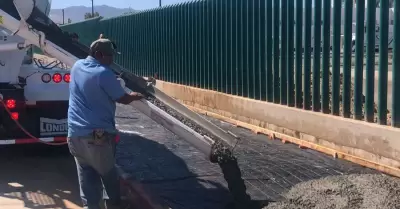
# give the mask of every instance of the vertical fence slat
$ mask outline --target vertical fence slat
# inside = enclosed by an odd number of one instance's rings
[[[351,52],[352,26],[353,12],[352,14],[353,8],[353,0],[347,0],[345,1],[344,28],[344,41],[343,64],[343,88],[342,95],[343,117],[348,118],[350,117],[350,94],[351,88],[350,90],[351,82],[351,62],[352,56]]]
[[[180,6],[179,21],[179,31],[180,37],[178,40],[180,48],[179,51],[180,66],[179,71],[180,84],[184,84],[184,76],[185,66],[184,68],[185,62],[185,53],[184,55],[185,49],[185,8],[185,4],[181,4]],[[157,50],[157,47],[155,47],[154,50]]]
[[[253,29],[254,35],[253,44],[253,64],[254,68],[253,72],[254,80],[254,99],[259,100],[261,100],[261,94],[260,92],[261,88],[261,84],[260,63],[260,56],[261,52],[260,50],[261,46],[260,37],[260,9],[259,11],[260,5],[260,0],[253,0]]]
[[[313,50],[314,48],[313,59],[313,72],[312,81],[312,110],[316,112],[320,111],[321,107],[320,86],[320,77],[321,61],[320,63],[321,57],[321,19],[322,1],[320,0],[315,0],[314,3],[314,45]]]
[[[294,0],[286,0],[287,2],[287,43],[288,41],[287,48],[287,76],[286,80],[287,84],[287,105],[291,107],[295,106],[294,105],[294,54]]]
[[[362,118],[362,105],[363,99],[362,95],[363,91],[363,72],[364,48],[364,28],[365,4],[365,0],[357,0],[356,7],[356,35],[357,39],[355,41],[355,65],[354,88],[354,119],[361,120]]]
[[[211,69],[213,80],[213,90],[218,90],[218,84],[219,86],[218,79],[218,74],[217,55],[218,57],[217,51],[217,47],[216,47],[218,43],[217,42],[217,25],[216,27],[217,21],[217,10],[216,5],[217,7],[217,1],[211,1],[212,5],[212,10],[210,14],[212,15],[212,34],[211,32],[212,38],[212,69]]]
[[[251,21],[250,23],[251,17],[251,12],[249,12],[250,4],[249,0],[244,2],[243,12],[244,16],[244,38],[244,52],[245,54],[243,58],[244,60],[244,80],[243,87],[245,91],[243,96],[248,97],[250,96],[250,79],[249,81],[250,75],[250,58],[251,60],[250,54],[250,50],[251,50],[250,46],[252,42],[250,40],[251,33],[250,31],[251,25],[250,27]]]
[[[280,39],[280,35],[279,31],[280,27],[280,9],[276,9],[281,7],[280,6],[280,0],[274,0],[273,4],[274,20],[273,18],[274,24],[274,30],[273,28],[274,35],[273,40],[274,47],[273,45],[274,50],[273,57],[274,70],[273,75],[273,87],[273,91],[274,103],[278,103],[280,102],[279,85],[280,87],[279,80],[279,74],[280,68],[279,70],[279,65]]]
[[[305,0],[305,9],[304,16],[305,14],[304,25],[304,36],[305,34],[304,41],[304,72],[303,81],[304,85],[303,96],[303,109],[307,110],[311,109],[311,93],[310,89],[311,85],[310,86],[311,74],[310,76],[311,68],[311,36],[312,14],[312,0]]]
[[[238,65],[238,71],[237,69],[239,81],[238,82],[238,89],[239,87],[238,95],[243,97],[244,93],[244,73],[245,69],[244,64],[244,58],[245,54],[244,51],[245,35],[243,31],[244,31],[244,23],[245,25],[243,9],[245,5],[245,1],[238,0],[237,3],[237,8],[239,19],[237,26],[237,32],[238,36],[237,43],[238,47],[237,51],[238,51],[237,57]]]
[[[285,105],[287,104],[287,86],[286,81],[287,77],[287,43],[288,39],[287,28],[287,2],[286,0],[282,0],[281,3],[281,9],[280,20],[281,24],[280,31],[281,29],[280,44],[281,42],[280,49],[280,87],[280,104]]]
[[[334,115],[339,115],[340,95],[340,51],[341,19],[341,1],[339,0],[334,0],[333,11],[333,31],[332,54],[332,108],[331,113]]]
[[[267,57],[266,59],[267,53],[267,39],[268,39],[266,31],[267,29],[266,14],[267,11],[266,6],[266,1],[263,0],[259,0],[259,30],[260,52],[258,57],[260,64],[259,70],[260,78],[260,98],[263,102],[267,100],[267,70],[268,72],[267,65]]]
[[[202,75],[203,79],[202,84],[202,88],[206,89],[208,88],[207,81],[207,70],[208,72],[207,65],[207,55],[206,51],[207,43],[207,33],[206,14],[207,16],[206,9],[206,1],[202,1],[201,4],[201,28],[202,26],[201,33],[202,41],[201,45],[202,67]],[[183,30],[182,27],[181,30]]]
[[[322,68],[322,90],[321,94],[322,98],[322,112],[327,114],[328,112],[329,114],[329,103],[330,99],[329,90],[329,85],[330,63],[330,38],[331,6],[331,1],[329,0],[324,0],[323,3],[323,37],[323,47]]]
[[[272,1],[270,0],[266,2],[266,51],[266,82],[266,94],[267,100],[268,102],[272,102],[274,101],[273,97],[274,93],[273,86],[273,62],[272,64],[273,58],[273,40],[273,16]]]
[[[368,122],[373,122],[374,118],[374,89],[375,77],[374,79],[375,71],[375,52],[376,18],[376,13],[375,0],[368,0],[367,3],[367,32],[366,34],[367,38],[366,49],[367,47],[366,62],[366,84],[365,107],[365,120]]]
[[[303,57],[302,33],[303,35],[302,26],[303,4],[303,0],[296,0],[296,16],[295,23],[296,31],[295,33],[296,37],[296,41],[295,54],[296,58],[295,63],[296,63],[295,78],[295,105],[298,109],[302,107],[302,94],[303,96],[302,87],[302,81],[303,69],[302,65]]]
[[[195,87],[199,87],[199,66],[197,62],[198,60],[198,42],[197,44],[198,39],[198,35],[197,20],[198,10],[194,1],[192,4],[192,18],[192,35],[190,36],[192,40],[193,44],[191,49],[192,51],[192,82],[191,86]]]
[[[233,93],[232,87],[234,76],[232,66],[233,59],[232,58],[233,53],[232,50],[232,45],[233,35],[231,29],[232,31],[232,11],[233,13],[232,4],[232,0],[228,0],[226,3],[227,5],[225,9],[226,13],[225,28],[225,53],[226,51],[225,60],[225,66],[227,73],[227,81],[226,86],[227,92],[225,93],[232,94],[232,91]]]
[[[237,12],[239,7],[237,5],[238,0],[231,0],[231,18],[232,16],[231,23],[231,32],[230,30],[231,38],[231,43],[230,41],[231,49],[231,53],[232,59],[231,57],[232,67],[231,65],[232,70],[232,74],[234,75],[232,83],[232,94],[234,95],[238,95],[238,87],[239,83],[238,72],[239,68],[238,61],[238,38],[237,25],[239,22],[238,18],[239,16],[238,12]]]
[[[207,75],[206,73],[207,79],[207,89],[213,90],[212,77],[212,51],[211,53],[212,47],[212,33],[211,35],[212,29],[211,30],[212,22],[212,16],[210,15],[212,10],[211,3],[210,1],[206,1],[206,13],[205,11],[206,17],[206,23],[207,27],[206,27],[207,47],[207,51],[206,49],[207,57]],[[187,10],[187,14],[189,14]],[[188,35],[187,38],[189,38]]]
[[[190,41],[190,66],[190,81],[189,85],[193,87],[196,87],[197,80],[196,61],[196,41],[195,26],[196,22],[195,18],[196,10],[194,2],[191,2],[190,7],[190,18],[189,16],[190,22],[190,33],[189,37]]]
[[[395,0],[394,3],[394,32],[393,36],[394,40],[393,45],[393,50],[394,48],[392,62],[393,62],[392,67],[392,126],[396,127],[400,127],[400,92],[399,85],[398,85],[400,81],[400,46],[400,11],[400,0]]]
[[[155,34],[156,38],[155,57],[155,68],[154,75],[156,79],[160,79],[159,77],[161,66],[160,55],[162,54],[160,53],[161,45],[160,36],[161,22],[160,18],[161,10],[156,10],[155,15]],[[131,21],[130,24],[132,24],[133,23]],[[132,25],[130,26],[133,27]],[[131,48],[133,48],[132,46]]]
[[[172,13],[173,8],[174,7],[170,6],[168,8],[168,12],[167,21],[168,19],[167,26],[167,34],[168,48],[165,50],[171,50],[167,57],[168,69],[168,80],[169,82],[173,82],[174,77],[173,73],[173,69],[174,49],[174,45],[172,41],[173,37],[173,11]]]
[[[228,80],[230,76],[228,73],[226,66],[226,58],[227,54],[226,47],[227,38],[226,25],[227,20],[226,15],[226,10],[227,0],[222,0],[220,6],[220,10],[219,8],[220,13],[219,18],[220,16],[220,27],[219,25],[220,31],[220,70],[221,88],[221,92],[226,93],[227,93],[227,86]]]
[[[389,29],[388,31],[389,23],[389,6],[388,1],[385,0],[380,2],[380,31],[379,36],[380,40],[379,45],[379,63],[378,98],[378,123],[385,125],[387,124],[387,105],[388,71],[388,37]]]
[[[153,76],[155,68],[155,57],[156,59],[155,53],[155,49],[154,51],[155,45],[155,23],[154,16],[155,12],[154,9],[149,12],[149,33],[151,34],[149,38],[150,44],[148,50],[149,69],[148,69],[146,77],[147,76]],[[128,25],[125,21],[123,24],[123,27],[127,28],[127,24]],[[129,40],[127,36],[125,39],[126,43],[127,41],[128,40]],[[127,44],[124,45],[127,46]]]

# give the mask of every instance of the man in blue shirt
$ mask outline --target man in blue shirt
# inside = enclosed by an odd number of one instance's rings
[[[100,38],[92,43],[90,47],[90,55],[85,59],[78,60],[71,69],[70,93],[68,115],[68,145],[71,153],[75,158],[79,180],[81,197],[85,209],[100,209],[100,202],[102,202],[102,193],[103,185],[108,199],[106,202],[108,208],[121,208],[119,180],[115,165],[115,139],[117,136],[117,131],[115,125],[115,120],[116,102],[124,104],[128,104],[135,100],[139,100],[144,97],[140,94],[135,92],[127,94],[116,77],[116,76],[109,67],[113,60],[113,56],[116,52],[113,43],[107,39]]]

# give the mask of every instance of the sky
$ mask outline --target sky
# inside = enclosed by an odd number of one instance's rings
[[[156,7],[158,7],[159,1],[160,0],[94,0],[94,5],[106,5],[118,8],[130,8],[139,10],[148,9]],[[91,0],[52,0],[52,9],[60,9],[65,8],[71,6],[91,6]],[[186,2],[189,0],[162,0],[162,4],[165,5],[175,4],[178,3]]]

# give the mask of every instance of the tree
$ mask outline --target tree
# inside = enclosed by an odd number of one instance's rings
[[[95,17],[99,17],[100,16],[98,12],[95,12],[93,16],[92,13],[85,13],[84,18],[87,19],[94,18]]]
[[[72,24],[72,21],[69,17],[67,21],[69,25],[71,22]]]

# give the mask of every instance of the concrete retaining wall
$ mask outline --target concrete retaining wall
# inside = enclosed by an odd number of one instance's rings
[[[256,132],[266,134],[282,140],[284,142],[290,142],[298,144],[301,148],[305,147],[331,154],[335,157],[338,157],[400,177],[400,129],[349,119],[302,110],[226,94],[161,81],[157,81],[157,88],[188,106],[190,108],[198,112],[204,113],[243,127],[251,129]]]

